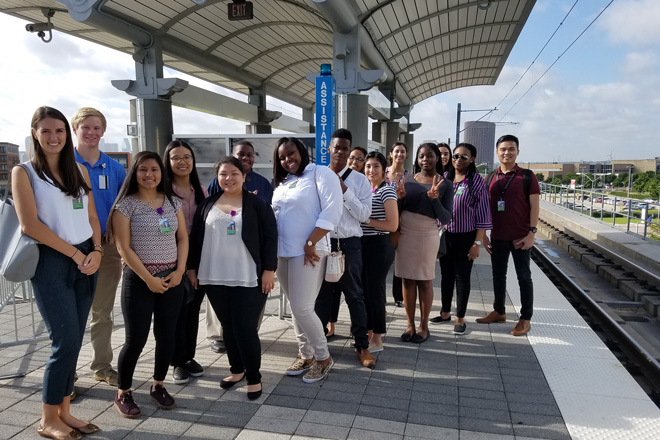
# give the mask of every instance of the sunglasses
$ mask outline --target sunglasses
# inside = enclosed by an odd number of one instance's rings
[[[462,159],[463,161],[467,161],[469,158],[470,157],[466,154],[458,155],[460,154],[455,154],[452,156],[454,160]]]

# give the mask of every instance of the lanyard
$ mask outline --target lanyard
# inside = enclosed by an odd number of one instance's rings
[[[512,175],[508,180],[503,189],[501,186],[500,180],[500,176],[498,173],[497,180],[498,187],[500,190],[500,200],[502,200],[507,189],[509,185],[515,176],[517,171],[515,168],[514,171]]]

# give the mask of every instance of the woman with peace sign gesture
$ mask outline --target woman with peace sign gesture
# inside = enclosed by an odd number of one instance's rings
[[[443,178],[443,169],[438,148],[434,143],[424,143],[419,146],[414,165],[414,174],[412,179],[407,179],[397,186],[397,194],[402,201],[400,218],[401,234],[395,253],[395,274],[403,279],[403,291],[404,303],[407,319],[407,329],[401,336],[401,340],[419,343],[426,341],[430,335],[428,324],[433,298],[433,288],[432,283],[435,278],[435,263],[439,245],[438,222],[446,224],[451,218],[452,212],[453,194],[450,183]],[[421,318],[419,328],[415,324],[415,312],[418,293],[419,293]]]

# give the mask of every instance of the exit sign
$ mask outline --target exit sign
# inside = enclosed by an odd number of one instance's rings
[[[249,20],[253,19],[253,3],[249,1],[243,1],[235,2],[237,1],[227,4],[228,10],[228,18],[230,21],[245,20]]]

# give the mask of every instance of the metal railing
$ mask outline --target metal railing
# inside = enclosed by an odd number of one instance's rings
[[[615,227],[623,229],[628,233],[638,236],[646,240],[660,241],[660,222],[658,218],[660,211],[660,203],[650,202],[624,197],[611,195],[595,190],[586,190],[582,188],[572,188],[567,185],[559,185],[540,183],[541,189],[541,198],[546,201]],[[656,210],[655,214],[650,213]]]
[[[3,331],[0,335],[0,348],[49,338],[43,325],[39,325],[36,316],[37,312],[35,305],[31,282],[16,283],[5,280],[4,277],[0,276],[0,317],[10,314],[13,322],[13,330],[5,325],[1,326]]]

